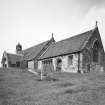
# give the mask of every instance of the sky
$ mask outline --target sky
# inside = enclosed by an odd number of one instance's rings
[[[25,49],[45,41],[50,39],[51,38],[51,34],[54,33],[54,37],[56,41],[62,40],[86,31],[91,29],[95,27],[96,21],[97,19],[98,23],[98,26],[104,47],[105,49],[105,0],[0,0],[0,61],[4,50],[8,52],[15,53],[16,49],[16,46],[18,42],[22,45],[23,49]]]

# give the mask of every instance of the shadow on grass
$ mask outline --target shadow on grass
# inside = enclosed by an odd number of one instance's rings
[[[72,86],[75,84],[69,83],[60,83],[62,84],[57,84],[57,87],[64,87],[62,88]]]
[[[41,78],[39,79],[36,80],[38,81],[53,81],[53,82],[60,81],[56,78],[52,78],[54,77],[46,76],[48,77],[45,77],[41,80]]]
[[[67,89],[62,93],[65,94],[76,94],[82,92],[86,92],[90,89],[87,87],[83,87],[85,86],[75,89]]]

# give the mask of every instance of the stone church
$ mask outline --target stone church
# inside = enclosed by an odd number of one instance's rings
[[[45,42],[41,43],[37,45],[24,50],[22,50],[22,47],[19,43],[16,47],[16,54],[11,54],[6,52],[6,51],[3,53],[2,62],[1,62],[3,67],[13,67],[24,68],[28,68],[36,71],[39,70],[43,70],[49,72],[57,71],[66,72],[71,72],[76,73],[78,72],[83,73],[93,71],[103,71],[105,68],[105,55],[103,46],[99,31],[97,24],[97,22],[95,28],[77,35],[60,41],[56,42],[53,37],[53,34],[51,39]]]

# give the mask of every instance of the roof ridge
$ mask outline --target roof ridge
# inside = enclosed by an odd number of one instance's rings
[[[5,52],[8,54],[20,56],[24,56],[23,55],[11,53]]]
[[[40,59],[40,57],[44,55],[48,50],[50,47],[51,49],[52,45],[53,47],[56,42],[53,42],[46,50],[38,59]]]
[[[27,50],[37,46],[46,42],[51,41],[49,40],[42,42],[31,47],[29,47],[21,51],[23,52]]]
[[[52,38],[49,40],[48,41],[45,41],[47,43],[43,47],[39,52],[34,59],[37,59],[38,56],[40,57],[42,55],[41,53],[43,49],[53,40]],[[31,54],[29,54],[29,57],[33,52]],[[54,40],[54,41],[56,41]],[[44,42],[43,42],[44,43]],[[41,43],[42,44],[42,43]],[[40,54],[41,54],[41,55]]]
[[[83,32],[80,33],[75,35],[68,38],[64,39],[61,40],[56,42],[55,44],[59,42],[71,39],[82,35],[89,32],[95,30],[93,29]]]

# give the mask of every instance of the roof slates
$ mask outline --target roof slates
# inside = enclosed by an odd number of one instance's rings
[[[38,59],[43,59],[52,57],[61,55],[75,52],[80,51],[82,47],[83,43],[85,43],[86,40],[89,39],[89,38],[92,34],[94,30],[93,29],[91,30],[78,35],[68,38],[64,40],[62,40],[51,45],[48,50],[47,50],[45,54],[44,54]]]

